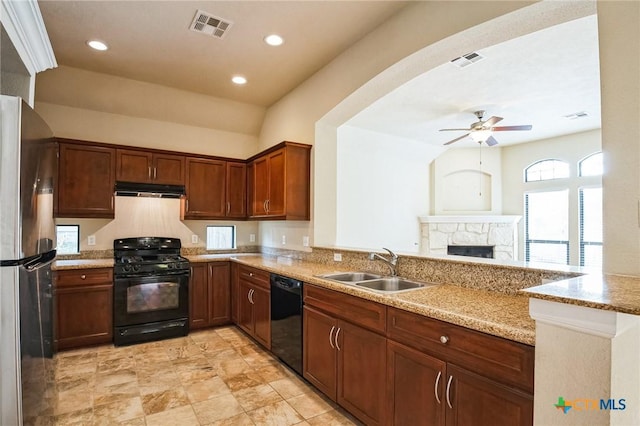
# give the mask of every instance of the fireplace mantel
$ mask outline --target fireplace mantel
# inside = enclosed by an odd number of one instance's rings
[[[458,215],[454,216],[446,215],[437,215],[435,216],[423,216],[419,218],[421,224],[428,223],[518,223],[522,217],[518,215]]]

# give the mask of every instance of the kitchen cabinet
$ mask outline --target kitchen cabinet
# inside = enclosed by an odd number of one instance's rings
[[[498,424],[529,425],[533,424],[533,375],[534,351],[532,347],[393,308],[389,308],[387,314],[388,358],[387,373],[389,384],[387,409],[394,424],[455,425],[494,425]],[[422,387],[417,389],[418,380],[422,383]],[[415,417],[410,417],[408,413],[415,413]]]
[[[56,188],[55,217],[90,218],[114,218],[114,195],[116,150],[109,147],[60,141],[59,148],[58,178]]]
[[[189,291],[190,302],[189,309],[189,321],[190,329],[195,329],[218,325],[226,324],[230,322],[231,318],[230,293],[230,266],[229,262],[211,262],[209,263],[193,263],[191,267],[191,273]]]
[[[55,272],[55,344],[58,350],[67,349],[89,345],[109,343],[113,341],[113,268],[108,268],[91,269],[65,270]]]
[[[150,183],[174,185],[184,185],[185,181],[185,157],[181,155],[142,150],[116,149],[116,180],[120,181],[142,183]]]
[[[238,162],[192,157],[187,157],[186,201],[185,202],[184,219],[224,219],[228,218],[241,219],[246,218],[246,164]]]
[[[249,211],[250,218],[263,219],[290,220],[310,220],[310,150],[312,146],[290,142],[283,142],[264,152],[249,159],[248,174]]]
[[[303,334],[303,376],[325,394],[365,423],[373,425],[386,423],[386,339],[384,335],[386,307],[376,303],[310,285],[304,287]]]
[[[237,302],[237,325],[265,347],[270,350],[271,344],[270,307],[270,275],[268,272],[242,265],[238,266]]]

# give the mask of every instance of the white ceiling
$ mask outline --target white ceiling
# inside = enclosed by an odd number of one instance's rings
[[[154,83],[263,107],[271,105],[408,3],[403,1],[88,1],[40,0],[39,4],[58,62],[63,65]],[[351,119],[349,125],[425,142],[438,146],[466,132],[438,132],[442,128],[465,128],[476,121],[473,110],[486,109],[485,119],[493,115],[504,117],[499,126],[532,124],[533,131],[501,132],[494,135],[502,146],[600,128],[600,103],[597,22],[595,15],[563,24],[480,50],[483,60],[461,69],[446,63],[418,77],[377,101]],[[188,29],[197,10],[204,10],[234,23],[223,40],[192,32]],[[91,38],[103,39],[112,47],[106,52],[91,51],[84,42]],[[272,32],[281,34],[286,40],[282,47],[269,47],[261,39]],[[243,74],[250,80],[246,86],[234,86],[229,79],[234,74]],[[569,120],[562,117],[580,111],[588,112],[588,118]],[[460,147],[477,146],[468,137],[451,146]]]
[[[600,94],[597,19],[595,15],[556,26],[477,51],[484,59],[462,68],[446,63],[416,78],[382,98],[352,118],[347,124],[379,132],[422,141],[439,146],[468,132],[461,131],[439,132],[443,128],[465,128],[477,121],[473,111],[485,109],[484,121],[493,115],[505,118],[497,126],[532,124],[532,131],[495,132],[494,136],[501,145],[526,142],[600,128]],[[450,146],[455,147],[470,147],[478,145],[468,137]],[[588,117],[572,120],[563,117],[581,111],[587,112]]]
[[[191,1],[185,0],[163,1],[96,1],[40,0],[39,5],[59,64],[153,83],[260,106],[269,106],[309,77],[350,46],[406,5],[407,1]],[[234,23],[222,40],[188,30],[198,9]],[[270,47],[263,42],[263,37],[272,33],[280,34],[286,41],[281,47]],[[86,41],[95,38],[105,41],[111,48],[105,52],[93,51],[86,46]],[[234,74],[243,74],[250,81],[244,86],[236,86],[229,81]]]

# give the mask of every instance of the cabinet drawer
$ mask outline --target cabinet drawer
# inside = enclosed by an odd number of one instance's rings
[[[112,284],[113,280],[113,268],[100,268],[98,269],[86,269],[68,270],[56,271],[55,275],[56,279],[55,281],[58,288],[63,287],[82,286],[98,284]]]
[[[240,279],[248,281],[266,289],[270,289],[270,274],[269,272],[254,268],[243,265],[239,265],[239,277]]]
[[[394,340],[427,353],[433,354],[448,362],[452,362],[461,365],[470,370],[510,385],[516,386],[529,392],[533,392],[534,362],[534,351],[533,347],[444,322],[393,308],[389,308],[387,322],[387,336]]]
[[[386,307],[377,303],[342,293],[310,285],[304,286],[304,303],[310,305],[360,326],[376,331],[384,333],[386,324]]]

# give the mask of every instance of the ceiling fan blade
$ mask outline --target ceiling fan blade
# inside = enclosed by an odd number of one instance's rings
[[[468,133],[464,135],[450,141],[445,143],[444,145],[448,145],[458,141],[468,136],[469,135]]]
[[[503,119],[502,117],[493,116],[491,117],[483,123],[483,126],[488,127],[492,126]]]
[[[498,142],[493,136],[489,136],[489,138],[484,142],[489,146],[494,146],[498,144]]]
[[[532,129],[532,125],[517,125],[515,126],[501,126],[491,127],[490,131],[511,131],[526,130],[530,130]]]
[[[446,129],[441,129],[438,131],[469,131],[472,129],[468,128],[450,128]]]

